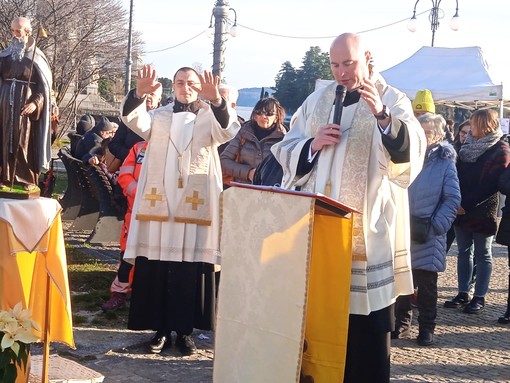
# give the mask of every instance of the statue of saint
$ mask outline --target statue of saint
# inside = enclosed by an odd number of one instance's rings
[[[25,190],[30,191],[36,189],[40,172],[48,170],[51,157],[51,131],[50,126],[52,77],[50,67],[43,52],[36,47],[36,42],[32,36],[32,29],[30,20],[24,17],[15,17],[11,24],[12,39],[8,47],[0,53],[0,187],[10,187],[12,183],[20,186]]]

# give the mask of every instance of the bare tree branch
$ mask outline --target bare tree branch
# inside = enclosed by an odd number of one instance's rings
[[[78,96],[84,92],[88,85],[103,79],[122,82],[125,75],[125,63],[127,51],[128,29],[128,14],[119,0],[0,0],[0,48],[5,49],[11,37],[10,26],[12,19],[16,16],[26,16],[31,18],[35,36],[38,26],[43,25],[48,33],[48,38],[40,41],[38,45],[44,52],[49,60],[53,75],[53,85],[56,101],[60,111],[60,131],[58,135],[61,138],[74,123]],[[142,44],[139,34],[134,34],[132,52],[135,63],[137,54],[141,51]]]

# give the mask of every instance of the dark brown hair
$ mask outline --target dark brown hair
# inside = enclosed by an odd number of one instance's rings
[[[469,119],[464,121],[458,126],[457,131],[454,140],[454,142],[460,142],[460,133],[463,127],[467,126],[471,126],[471,123]]]
[[[175,82],[175,80],[177,73],[182,72],[194,72],[199,78],[199,76],[198,72],[194,69],[190,67],[180,67],[175,73],[173,78],[173,82]]]
[[[256,112],[275,113],[276,115],[275,124],[279,125],[283,124],[285,117],[285,109],[281,105],[278,100],[272,97],[267,97],[259,100],[254,107],[250,117],[250,120],[254,123],[254,119]]]

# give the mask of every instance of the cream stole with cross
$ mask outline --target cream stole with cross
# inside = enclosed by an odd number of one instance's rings
[[[321,151],[319,160],[313,170],[303,190],[323,191],[327,195],[360,212],[364,210],[367,182],[369,155],[375,128],[375,120],[366,102],[361,99],[356,106],[351,126],[342,127],[342,131],[349,127],[342,169],[335,169],[335,157],[339,155],[336,151],[337,147],[328,147]],[[333,106],[331,102],[335,96],[335,86],[331,86],[324,92],[319,100],[311,118],[311,131],[314,137],[320,126],[328,124]],[[355,214],[353,226],[353,260],[366,261],[366,250],[363,227],[363,214]],[[329,165],[328,169],[318,169],[317,165],[321,166],[325,163]],[[325,171],[329,173],[326,180],[324,176]],[[341,179],[333,179],[336,173]],[[318,188],[319,183],[327,182]]]
[[[208,183],[210,160],[210,148],[201,148],[192,150],[193,134],[190,134],[186,142],[175,142],[175,136],[172,141],[172,129],[182,129],[192,133],[196,127],[196,115],[189,112],[171,113],[169,120],[162,123],[154,123],[152,127],[148,154],[146,158],[147,164],[147,178],[140,201],[136,219],[146,221],[168,221],[170,216],[165,188],[172,194],[172,191],[184,187],[181,199],[174,214],[174,221],[178,222],[211,225],[211,213]],[[167,171],[165,164],[174,158],[167,159],[168,155],[176,158],[179,174],[175,185],[167,184],[170,180],[165,176]]]
[[[166,195],[164,182],[165,176],[165,167],[170,139],[170,127],[172,126],[174,114],[170,114],[168,123],[164,125],[152,124],[149,144],[145,159],[147,170],[147,177],[139,203],[136,219],[142,221],[169,221],[169,210]]]

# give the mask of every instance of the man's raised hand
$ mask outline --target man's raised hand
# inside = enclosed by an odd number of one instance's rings
[[[201,84],[200,88],[196,87],[191,87],[196,91],[197,91],[201,98],[206,100],[213,101],[218,100],[221,96],[218,87],[220,80],[219,76],[214,76],[211,72],[204,70],[204,74],[202,75],[199,74],[199,77]]]
[[[156,73],[155,69],[153,69],[151,65],[145,65],[140,69],[138,69],[138,75],[136,83],[136,96],[140,98],[144,97],[148,94],[154,93],[158,88],[162,86],[156,79]]]

